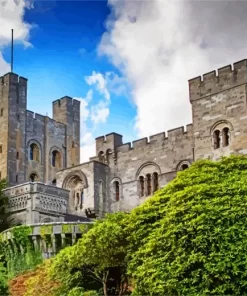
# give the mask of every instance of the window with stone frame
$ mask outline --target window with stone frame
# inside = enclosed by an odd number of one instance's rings
[[[228,127],[224,127],[226,128],[223,128],[222,133],[222,146],[224,147],[229,146],[229,144],[230,132]]]
[[[155,192],[159,189],[159,185],[158,174],[159,173],[155,172],[153,174],[153,192]]]
[[[147,196],[151,195],[152,193],[152,181],[151,174],[147,174],[146,177],[147,191]]]
[[[115,192],[115,200],[118,201],[120,200],[120,186],[118,181],[116,181],[114,182]]]
[[[140,176],[139,179],[139,183],[140,193],[140,197],[144,197],[145,193],[145,181],[143,176]]]
[[[40,161],[40,157],[39,148],[37,144],[33,143],[30,146],[30,160],[38,162]]]
[[[216,149],[220,148],[221,143],[220,132],[219,130],[215,130],[213,133],[214,145],[214,149]]]
[[[56,150],[55,149],[52,153],[52,166],[56,168],[61,168],[62,166],[62,156],[60,152]]]
[[[35,173],[30,174],[30,178],[29,176],[30,182],[38,182],[39,180],[38,175]]]

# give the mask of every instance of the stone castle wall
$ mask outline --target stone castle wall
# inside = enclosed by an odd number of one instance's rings
[[[56,172],[69,166],[76,165],[80,163],[80,102],[69,97],[65,97],[53,102],[53,120],[47,116],[39,115],[27,110],[27,79],[19,76],[13,73],[8,73],[0,78],[0,178],[6,178],[10,186],[23,183],[30,180],[30,175],[35,175],[35,181],[50,183],[56,179]],[[39,160],[30,158],[31,144],[35,144],[38,148]],[[52,165],[52,155],[53,151],[58,151],[60,160],[58,166]]]

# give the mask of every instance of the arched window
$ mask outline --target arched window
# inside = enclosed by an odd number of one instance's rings
[[[38,146],[34,143],[33,142],[30,146],[30,160],[32,160],[38,162],[39,162],[39,150]]]
[[[216,149],[220,148],[220,143],[221,141],[220,136],[220,132],[219,130],[215,130],[213,134],[214,142],[214,149]]]
[[[229,128],[225,127],[224,129],[223,127],[222,134],[222,145],[223,147],[228,146],[229,146]]]
[[[37,182],[38,180],[38,175],[36,173],[32,173],[30,176],[30,181],[33,182]]]
[[[153,174],[153,192],[156,192],[157,191],[159,187],[158,180],[158,173],[156,172],[154,173]]]
[[[189,167],[188,164],[182,164],[181,169],[182,170],[184,170],[188,168]]]
[[[144,195],[145,185],[144,178],[145,177],[141,176],[139,178],[140,194],[140,197],[143,197]]]
[[[52,153],[52,166],[57,168],[61,168],[62,163],[62,159],[61,154],[59,151],[55,150]]]
[[[52,184],[54,186],[56,186],[56,179],[53,179]]]
[[[98,155],[99,159],[100,162],[104,162],[104,152],[102,151],[100,151]]]
[[[148,174],[146,175],[147,185],[147,194],[148,196],[151,195],[152,191],[151,176],[152,175]]]
[[[115,200],[118,201],[119,201],[120,197],[120,189],[119,182],[117,181],[114,182],[115,196]]]

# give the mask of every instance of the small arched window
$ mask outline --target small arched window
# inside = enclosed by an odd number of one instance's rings
[[[38,175],[36,173],[32,173],[30,176],[30,181],[33,182],[37,182],[38,180]]]
[[[39,150],[38,146],[34,143],[33,142],[30,146],[30,160],[31,160],[39,162]]]
[[[119,201],[120,197],[120,186],[118,181],[116,181],[114,182],[115,196],[115,200],[118,201]]]
[[[154,173],[153,174],[153,192],[156,192],[157,191],[159,187],[158,180],[158,173],[156,172]]]
[[[59,151],[55,150],[52,153],[52,166],[57,168],[61,168],[62,163],[62,159],[61,154]]]
[[[214,142],[214,149],[216,149],[220,148],[220,143],[221,141],[220,136],[220,132],[219,130],[215,130],[213,134]]]
[[[223,127],[222,134],[222,145],[223,147],[228,146],[229,146],[229,128],[225,127],[224,129]]]
[[[104,162],[104,152],[102,151],[100,151],[98,155],[99,159],[100,162]]]
[[[152,175],[148,174],[146,175],[147,185],[147,194],[148,196],[151,195],[152,191],[151,176]]]
[[[181,169],[182,171],[187,169],[189,167],[188,164],[182,164]]]
[[[56,179],[53,179],[52,184],[54,186],[56,186]]]
[[[139,179],[140,195],[140,197],[143,197],[144,195],[145,186],[144,177],[142,176],[140,176]]]

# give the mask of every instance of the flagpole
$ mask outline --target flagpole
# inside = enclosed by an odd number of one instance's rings
[[[13,28],[11,31],[11,71],[13,74]]]

